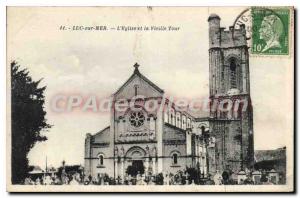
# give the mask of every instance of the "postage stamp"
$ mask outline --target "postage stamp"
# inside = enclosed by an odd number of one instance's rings
[[[272,55],[289,55],[289,43],[290,21],[290,8],[259,8],[255,7],[251,9],[252,15],[252,41],[251,50],[253,54]]]

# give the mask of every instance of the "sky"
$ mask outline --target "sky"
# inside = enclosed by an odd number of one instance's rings
[[[47,86],[45,93],[46,100],[45,108],[47,112],[46,119],[53,127],[43,134],[49,137],[47,141],[36,144],[29,154],[30,164],[44,166],[46,157],[48,161],[48,165],[59,166],[64,159],[67,164],[83,164],[84,154],[84,140],[87,133],[95,133],[109,125],[109,113],[79,112],[58,113],[51,110],[51,101],[57,94],[78,94],[84,97],[95,95],[99,98],[108,98],[127,80],[134,70],[133,65],[137,61],[140,65],[140,71],[149,79],[165,91],[166,95],[178,97],[198,98],[207,97],[209,89],[208,58],[208,27],[207,18],[212,13],[217,13],[221,18],[221,25],[228,28],[245,8],[207,8],[203,7],[193,8],[161,8],[155,7],[150,10],[145,7],[139,8],[135,7],[129,8],[90,7],[72,8],[47,7],[49,8],[8,8],[7,45],[7,53],[8,61],[17,60],[19,64],[28,69],[34,80],[44,79],[41,84]],[[292,119],[293,113],[292,88],[292,59],[288,57],[268,57],[250,56],[251,95],[254,112],[254,135],[255,149],[273,149],[289,145],[292,140]],[[180,27],[179,31],[155,31],[151,32],[137,31],[65,31],[59,30],[60,26],[74,26],[81,25],[88,26],[101,25],[110,27],[125,26],[169,26]]]

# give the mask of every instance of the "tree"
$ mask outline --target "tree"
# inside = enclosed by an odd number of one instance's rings
[[[21,69],[19,64],[14,61],[11,64],[11,124],[11,133],[12,137],[11,139],[12,151],[11,155],[12,169],[12,184],[19,184],[23,182],[27,174],[29,169],[27,156],[31,148],[38,142],[47,140],[46,137],[41,135],[41,131],[51,127],[46,121],[45,117],[46,113],[44,109],[44,92],[47,87],[38,87],[42,79],[38,81],[33,81],[27,69]]]
[[[190,183],[191,183],[193,180],[195,184],[199,184],[200,182],[200,165],[197,165],[196,169],[195,167],[186,167],[186,173],[188,173],[189,177],[186,179],[188,179]]]
[[[80,167],[82,166],[78,165],[71,165],[69,166],[62,166],[58,168],[57,176],[60,177],[61,177],[62,172],[63,168],[65,168],[65,172],[70,175],[72,175],[76,173],[81,173]]]

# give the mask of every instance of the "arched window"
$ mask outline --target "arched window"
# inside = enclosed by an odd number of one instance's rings
[[[98,160],[99,165],[102,165],[100,166],[104,165],[104,158],[103,154],[99,154],[98,157],[99,162]]]
[[[168,123],[172,125],[175,125],[175,113],[173,108],[169,108],[171,109],[168,109],[169,118]]]
[[[186,116],[184,114],[182,117],[182,129],[186,130]]]
[[[176,127],[181,128],[181,115],[178,111],[176,114]]]
[[[179,154],[175,153],[172,155],[173,163],[173,164],[177,164],[178,162],[178,155]]]
[[[232,58],[231,60],[230,58],[230,88],[237,88],[237,70],[236,59]]]
[[[190,118],[187,118],[187,128],[191,128],[191,122]]]
[[[164,119],[165,117],[165,123],[169,123],[169,111],[167,110],[165,110]]]

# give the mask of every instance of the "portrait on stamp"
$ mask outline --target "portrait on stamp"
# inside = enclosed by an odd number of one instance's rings
[[[252,54],[279,55],[289,55],[290,35],[290,9],[277,8],[273,9],[265,8],[252,8],[252,36],[253,34],[252,41]]]

